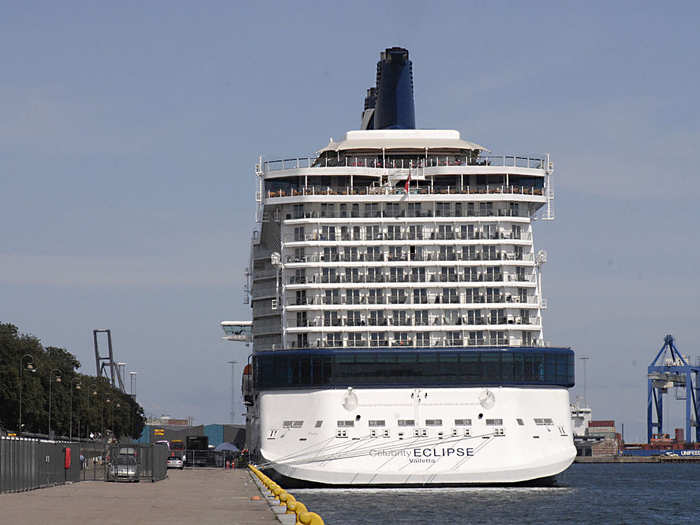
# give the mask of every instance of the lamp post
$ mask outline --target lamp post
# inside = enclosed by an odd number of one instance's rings
[[[29,354],[24,354],[20,360],[19,365],[20,378],[19,401],[19,413],[18,432],[21,436],[22,430],[22,406],[23,384],[23,371],[25,367],[32,373],[36,373],[37,370],[34,365],[34,360],[33,355]],[[29,357],[30,361],[25,366],[24,360]]]
[[[238,409],[236,391],[236,365],[239,363],[235,360],[230,362],[232,370],[232,397],[231,401],[232,405],[231,414],[231,423],[234,424],[236,423]]]
[[[586,369],[587,361],[591,358],[587,356],[582,356],[584,357],[579,357],[579,360],[583,361],[583,376],[584,398],[584,404],[588,409],[587,394],[586,373]]]
[[[101,408],[101,431],[103,439],[104,439],[104,403],[111,403],[111,399],[109,398],[104,399],[103,395],[104,402]]]
[[[61,376],[63,373],[61,369],[55,368],[57,369],[51,369],[49,375],[49,418],[48,422],[49,424],[48,428],[49,440],[51,437],[51,425],[52,403],[52,385],[55,378],[55,382],[60,383],[61,381]]]
[[[98,396],[97,387],[97,381],[95,381],[92,388],[88,390],[87,401],[88,402],[87,411],[88,417],[87,415],[86,430],[86,438],[90,438],[89,426],[90,422],[90,402],[91,396]]]
[[[128,436],[135,438],[134,433],[135,406],[135,402],[133,399],[129,401],[129,425]]]
[[[120,409],[120,405],[121,406],[119,402],[117,402],[116,405],[110,405],[110,418],[111,420],[110,425],[112,432],[112,434],[116,437],[117,435],[114,425],[113,412],[114,408],[119,409]]]
[[[80,377],[73,377],[70,382],[71,389],[70,394],[70,409],[69,438],[72,442],[72,435],[73,413],[73,389],[81,390]],[[78,436],[80,433],[80,428],[79,422],[78,424]],[[74,384],[76,380],[79,383]],[[78,416],[78,422],[80,421],[80,418]]]

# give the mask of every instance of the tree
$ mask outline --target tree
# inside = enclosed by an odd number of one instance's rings
[[[23,432],[46,434],[49,429],[49,399],[51,403],[51,428],[57,435],[66,436],[71,432],[71,416],[73,437],[86,437],[90,434],[108,430],[117,437],[139,438],[145,424],[143,409],[133,397],[111,386],[106,378],[85,375],[78,372],[81,365],[75,356],[65,349],[51,346],[43,347],[36,337],[20,333],[16,325],[0,323],[0,427],[19,430],[20,391]]]

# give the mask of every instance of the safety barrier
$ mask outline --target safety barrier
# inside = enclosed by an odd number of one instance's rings
[[[285,505],[287,509],[286,514],[296,514],[296,525],[324,525],[324,521],[318,514],[308,511],[307,507],[301,502],[296,500],[293,495],[286,491],[275,482],[263,473],[253,465],[248,465],[249,468],[269,491],[274,498],[280,501],[280,505]]]
[[[12,437],[0,437],[0,493],[25,491],[70,482],[76,482],[80,480],[81,463],[79,459],[79,443],[46,441],[35,439]]]

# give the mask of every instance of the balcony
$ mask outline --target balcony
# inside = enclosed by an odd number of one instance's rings
[[[320,186],[299,186],[275,191],[267,190],[264,194],[266,198],[273,198],[309,196],[350,196],[403,195],[407,194],[404,188],[390,188],[379,186],[330,186],[326,187]],[[445,186],[437,186],[433,187],[427,185],[423,186],[410,188],[408,193],[412,195],[476,195],[499,194],[509,195],[544,196],[544,190],[540,188],[514,185],[486,185],[457,187]],[[494,212],[480,214],[476,211],[465,216],[497,216]],[[376,218],[387,216],[378,212],[374,214],[360,215],[365,218]],[[399,215],[394,216],[405,217],[405,211],[402,210]],[[507,212],[503,211],[503,216],[507,216]],[[316,218],[313,214],[309,214],[311,218]],[[330,214],[328,218],[336,218]],[[518,216],[527,216],[523,214]]]
[[[482,166],[509,167],[545,170],[551,168],[547,164],[547,157],[542,155],[490,155],[482,154],[476,157],[457,155],[404,155],[400,158],[383,157],[379,155],[375,156],[359,156],[343,155],[336,157],[329,155],[322,157],[302,157],[264,161],[261,167],[264,173],[268,173],[281,170],[315,168],[329,168],[340,167],[347,168],[396,169],[414,169],[438,167]]]
[[[287,330],[297,333],[309,328],[320,328],[334,332],[343,331],[342,328],[360,328],[364,331],[389,330],[410,332],[415,330],[434,331],[458,331],[479,329],[504,330],[522,329],[522,327],[537,327],[541,325],[539,317],[534,317],[525,322],[506,322],[506,318],[498,319],[496,323],[485,317],[471,319],[459,318],[452,320],[447,320],[435,317],[428,324],[420,323],[412,323],[410,318],[400,322],[396,322],[389,318],[381,318],[375,319],[371,318],[359,320],[347,319],[325,322],[320,318],[314,319],[305,324],[298,324],[294,326],[289,326]]]
[[[400,233],[388,234],[381,232],[370,234],[365,233],[354,236],[348,234],[340,236],[331,236],[318,232],[306,233],[303,238],[296,236],[286,236],[286,242],[321,241],[345,242],[356,241],[417,241],[440,240],[485,240],[489,241],[498,240],[519,240],[528,241],[532,239],[530,233],[513,234],[510,232],[500,232],[486,236],[480,232],[476,232],[469,234],[463,234],[458,231],[454,231],[449,234],[426,230],[425,232],[411,232],[407,231]]]

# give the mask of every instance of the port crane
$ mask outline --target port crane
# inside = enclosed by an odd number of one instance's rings
[[[668,393],[670,389],[675,388],[678,400],[685,400],[685,439],[688,443],[693,440],[691,430],[694,426],[695,441],[700,443],[700,411],[698,406],[700,399],[700,385],[698,381],[700,373],[700,366],[692,366],[689,362],[689,358],[678,351],[672,335],[665,335],[664,344],[648,368],[648,444],[655,434],[663,435],[663,409],[664,395]]]

